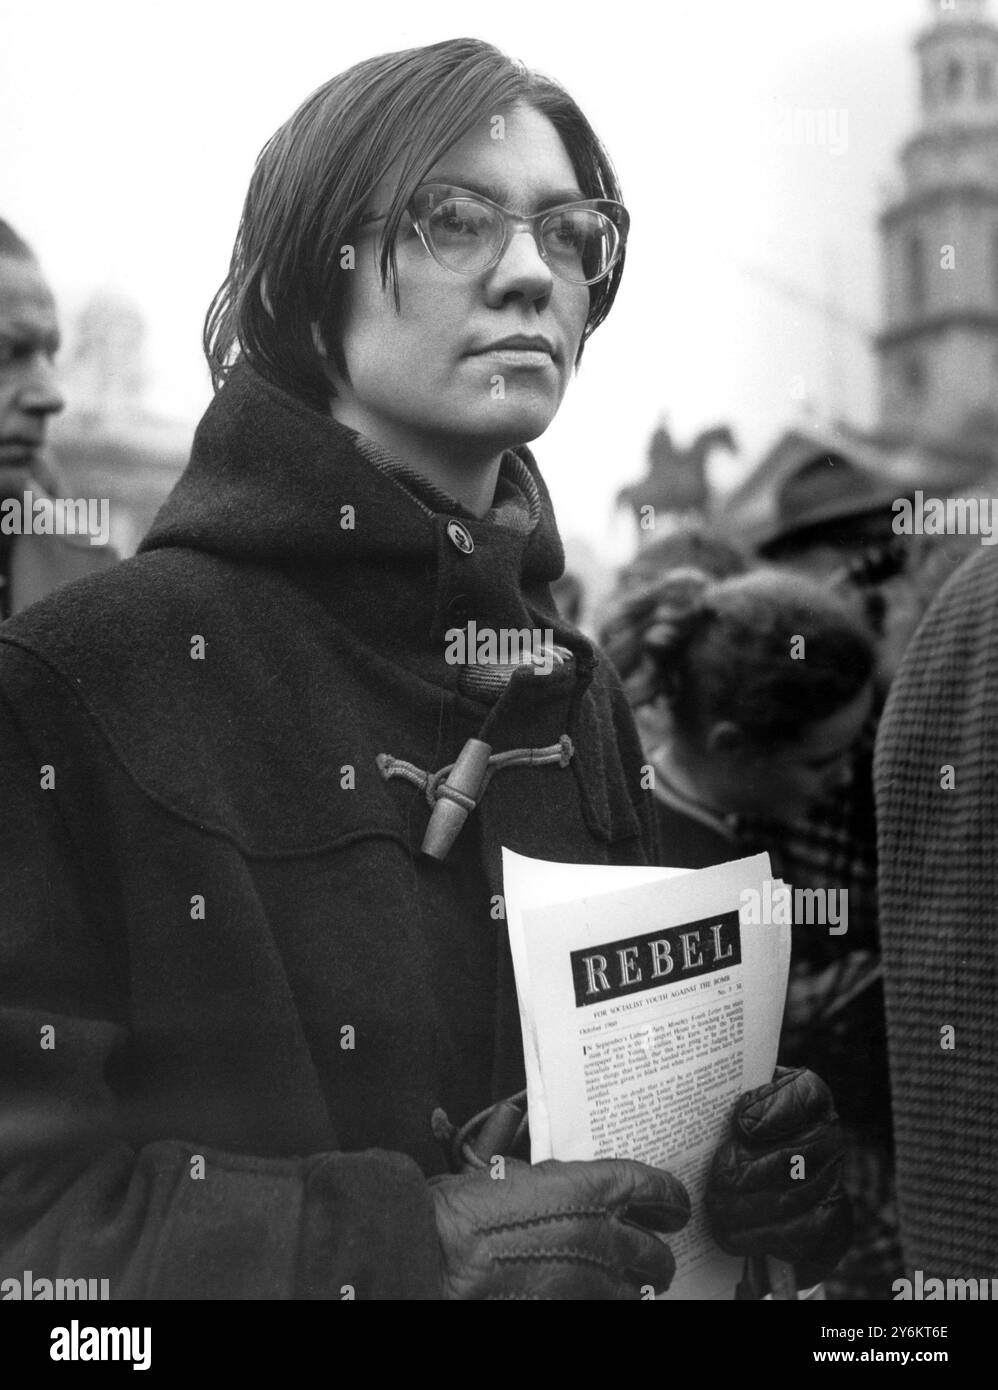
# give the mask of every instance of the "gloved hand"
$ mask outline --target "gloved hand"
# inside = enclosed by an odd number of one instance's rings
[[[513,1300],[550,1299],[638,1300],[644,1284],[664,1292],[675,1274],[675,1262],[669,1247],[651,1232],[680,1230],[690,1217],[690,1203],[684,1186],[670,1174],[630,1159],[575,1162],[545,1161],[533,1166],[507,1158],[504,1177],[493,1179],[488,1171],[430,1179],[442,1254],[445,1298]]]
[[[804,1068],[780,1068],[770,1083],[741,1095],[734,1109],[731,1135],[715,1153],[705,1198],[706,1213],[717,1243],[728,1253],[740,1255],[768,1255],[797,1264],[801,1283],[815,1283],[836,1265],[848,1247],[852,1231],[851,1207],[839,1180],[844,1155],[842,1137],[831,1093],[818,1075]]]

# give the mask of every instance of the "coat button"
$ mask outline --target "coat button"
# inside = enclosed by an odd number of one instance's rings
[[[447,525],[447,533],[454,546],[466,555],[474,551],[474,541],[468,529],[459,521],[451,520]]]
[[[447,604],[446,615],[452,625],[463,627],[469,622],[470,608],[467,596],[459,594]]]

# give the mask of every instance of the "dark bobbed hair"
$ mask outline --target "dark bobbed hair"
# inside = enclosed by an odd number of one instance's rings
[[[395,245],[409,201],[433,165],[476,124],[523,102],[547,117],[560,135],[585,197],[622,199],[610,158],[575,101],[554,80],[530,71],[484,41],[462,38],[375,57],[346,70],[316,90],[269,140],[258,157],[246,198],[228,273],[208,310],[202,339],[216,391],[237,357],[242,357],[271,382],[323,410],[333,393],[313,331],[314,324],[338,372],[347,376],[340,345],[342,294],[341,246],[349,244],[376,185],[398,163],[398,185],[388,204],[380,260],[382,284],[391,283],[397,309],[399,302]],[[615,297],[623,269],[623,253],[608,278],[590,287],[590,308],[579,349],[606,316]]]
[[[34,260],[34,253],[29,245],[18,234],[9,223],[0,218],[0,255],[10,258]]]
[[[600,635],[603,646],[619,671],[632,705],[639,707],[664,697],[677,733],[702,749],[709,731],[717,722],[732,721],[751,745],[772,748],[798,739],[810,725],[833,715],[857,697],[873,678],[876,656],[872,634],[848,605],[806,577],[765,570],[717,581],[695,568],[670,571],[648,589],[626,595]],[[804,638],[803,660],[793,656],[796,637]]]

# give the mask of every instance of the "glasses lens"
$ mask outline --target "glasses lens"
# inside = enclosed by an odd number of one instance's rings
[[[619,253],[620,239],[617,228],[609,217],[595,208],[581,207],[565,207],[554,211],[543,223],[541,233],[545,256],[552,270],[563,279],[578,283],[591,283],[604,277],[611,269]]]
[[[441,264],[459,273],[472,274],[486,267],[494,257],[502,239],[503,231],[502,219],[497,210],[470,198],[454,196],[435,198],[429,194],[423,203],[421,221],[432,251]]]

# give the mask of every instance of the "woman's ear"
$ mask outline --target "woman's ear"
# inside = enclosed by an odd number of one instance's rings
[[[342,368],[329,352],[318,323],[313,321],[310,325],[311,339],[316,352],[321,361],[321,368],[329,384],[332,398],[343,398],[349,390],[349,383]]]
[[[265,310],[272,320],[274,317],[273,308],[269,293],[267,279],[267,272],[264,270],[260,280],[260,298]]]
[[[671,713],[666,699],[660,695],[651,701],[639,705],[634,711],[634,718],[643,741],[649,748],[659,745],[671,733]]]
[[[707,753],[730,757],[743,753],[748,743],[740,726],[731,721],[720,721],[712,726],[707,733],[705,743]]]
[[[310,326],[313,345],[319,355],[328,361],[329,355],[318,323],[313,321]]]

